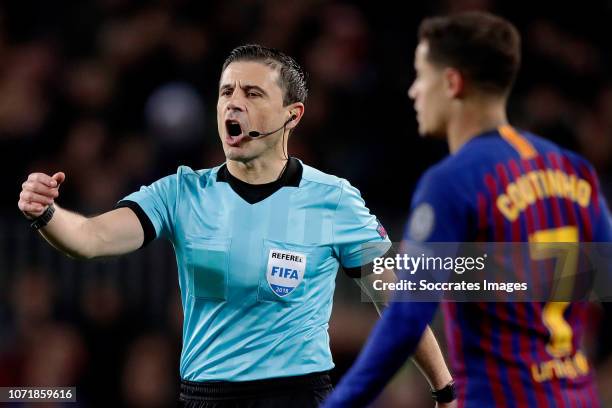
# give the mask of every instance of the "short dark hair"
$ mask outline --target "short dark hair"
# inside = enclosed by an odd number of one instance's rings
[[[452,67],[458,70],[475,84],[479,89],[497,94],[507,94],[511,89],[520,66],[520,34],[514,25],[505,19],[486,12],[466,12],[458,14],[427,18],[421,24],[419,30],[419,40],[428,42],[428,59],[432,64]]]
[[[260,62],[276,69],[279,73],[279,85],[283,91],[283,105],[286,106],[292,103],[299,102],[304,103],[307,97],[308,92],[304,72],[297,62],[291,57],[278,50],[256,44],[248,44],[234,48],[226,59],[222,68],[223,73],[229,64],[239,61],[253,61]]]

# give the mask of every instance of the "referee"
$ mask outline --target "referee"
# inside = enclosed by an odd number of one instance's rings
[[[327,331],[338,265],[357,278],[361,266],[386,252],[391,245],[383,227],[365,206],[358,190],[342,179],[323,173],[286,154],[289,135],[302,118],[307,91],[302,70],[292,58],[280,52],[254,44],[234,48],[222,67],[217,108],[218,131],[227,162],[211,169],[195,170],[181,165],[176,172],[122,199],[113,210],[90,219],[61,208],[53,202],[66,175],[60,172],[50,176],[40,173],[30,174],[20,195],[19,207],[50,244],[71,257],[88,258],[130,253],[157,238],[168,239],[175,248],[184,317],[183,342],[180,365],[181,385],[180,402],[184,407],[316,407],[332,389],[328,372],[333,366]],[[431,331],[424,336],[415,360],[434,388],[446,385],[451,379]]]

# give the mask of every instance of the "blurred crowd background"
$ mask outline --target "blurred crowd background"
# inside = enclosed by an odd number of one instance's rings
[[[290,141],[289,153],[322,170],[351,180],[394,239],[399,241],[414,185],[424,170],[447,154],[445,143],[421,139],[416,133],[415,115],[406,93],[414,75],[412,60],[418,24],[424,16],[470,9],[485,9],[501,14],[515,23],[523,36],[523,66],[509,104],[512,124],[534,131],[586,156],[597,167],[605,194],[612,199],[612,73],[612,1],[595,0],[579,4],[547,1],[530,3],[487,0],[432,0],[424,2],[291,0],[160,1],[106,0],[72,1],[3,0],[0,4],[0,172],[5,183],[0,198],[0,385],[77,385],[78,406],[105,407],[169,407],[176,401],[181,332],[181,314],[173,252],[166,242],[157,242],[127,258],[83,263],[58,256],[29,228],[16,206],[21,185],[28,173],[65,171],[67,178],[58,201],[64,207],[89,215],[108,210],[123,196],[185,165],[197,168],[216,166],[224,160],[217,134],[215,112],[221,63],[234,46],[254,42],[278,48],[294,56],[307,72],[310,92],[304,118]],[[336,365],[334,380],[350,365],[376,318],[372,307],[360,303],[359,291],[341,275],[330,330]],[[587,347],[597,369],[601,397],[612,407],[611,319],[594,304]],[[427,385],[409,365],[379,399],[378,406],[429,407]]]

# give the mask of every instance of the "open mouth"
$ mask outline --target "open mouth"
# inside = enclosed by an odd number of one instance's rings
[[[238,121],[232,120],[228,120],[226,121],[226,125],[227,133],[232,137],[236,137],[241,135],[242,134],[242,130],[241,126]]]

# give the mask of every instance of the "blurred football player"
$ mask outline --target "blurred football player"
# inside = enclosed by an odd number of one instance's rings
[[[409,90],[417,114],[419,133],[427,137],[446,138],[451,154],[424,174],[413,196],[410,219],[405,230],[405,243],[448,242],[576,242],[611,241],[610,213],[600,191],[596,173],[585,159],[535,135],[511,126],[506,117],[506,103],[520,64],[520,38],[515,26],[501,18],[481,11],[454,15],[429,18],[421,23],[415,57],[416,78]],[[555,302],[443,303],[445,326],[459,407],[595,407],[599,405],[593,381],[593,371],[580,347],[584,331],[585,303]],[[377,395],[385,384],[413,351],[420,337],[420,331],[433,317],[438,303],[397,302],[386,310],[357,361],[327,401],[326,407],[364,406]]]

